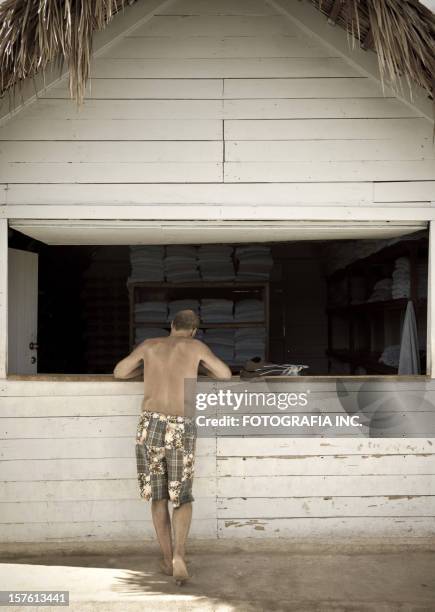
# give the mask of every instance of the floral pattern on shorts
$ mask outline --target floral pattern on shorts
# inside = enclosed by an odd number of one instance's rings
[[[174,508],[178,507],[183,503],[194,501],[192,494],[192,486],[194,470],[196,435],[196,426],[194,420],[188,417],[169,415],[147,411],[142,413],[137,426],[136,447],[137,471],[140,497],[148,501],[152,500],[167,499],[172,501]]]

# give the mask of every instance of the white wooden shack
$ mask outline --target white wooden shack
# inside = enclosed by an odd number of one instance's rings
[[[1,474],[0,535],[3,542],[130,540],[154,535],[148,507],[138,496],[134,450],[135,429],[140,409],[142,384],[102,376],[8,375],[9,321],[23,306],[8,301],[8,227],[51,245],[110,245],[262,241],[307,239],[376,238],[399,236],[429,227],[429,270],[427,375],[394,379],[401,393],[435,393],[435,316],[433,290],[435,279],[435,166],[432,102],[415,86],[413,99],[381,85],[376,54],[352,46],[344,29],[331,24],[312,3],[289,0],[140,0],[119,13],[95,38],[90,82],[81,108],[70,99],[67,77],[49,69],[45,78],[24,84],[23,99],[11,112],[5,96],[0,127],[0,374]],[[217,538],[268,537],[426,536],[435,534],[435,427],[418,438],[307,438],[199,440],[192,536]],[[306,378],[300,385],[327,398],[336,392],[335,379]]]

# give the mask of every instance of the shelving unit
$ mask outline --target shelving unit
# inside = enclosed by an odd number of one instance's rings
[[[331,358],[350,364],[351,373],[355,373],[356,368],[363,367],[368,373],[397,374],[397,368],[378,361],[383,349],[388,344],[399,343],[402,323],[408,301],[412,300],[416,315],[417,323],[425,323],[427,314],[427,299],[418,296],[418,261],[427,258],[428,248],[427,240],[423,238],[416,240],[407,240],[396,243],[366,257],[355,261],[327,277],[328,295],[329,297],[339,282],[346,287],[346,303],[330,305],[326,309],[328,320],[328,347],[326,352],[328,357],[328,371],[331,372]],[[367,300],[376,281],[391,276],[394,261],[402,255],[410,258],[410,298],[391,299],[383,301],[360,302],[352,303],[352,279],[359,277],[364,279],[365,293]],[[334,342],[334,332],[338,322],[347,341],[347,348],[335,347]],[[420,351],[423,372],[425,365],[425,351]]]
[[[181,283],[134,281],[128,284],[130,310],[130,351],[135,346],[135,330],[139,327],[153,327],[170,329],[170,321],[157,321],[135,322],[135,304],[146,301],[169,301],[181,299],[207,299],[211,298],[231,300],[235,302],[242,299],[254,298],[262,300],[264,306],[264,318],[259,321],[238,322],[240,321],[200,323],[200,329],[206,329],[227,328],[231,329],[255,327],[261,327],[265,329],[265,348],[267,357],[269,345],[269,283],[265,282],[236,281],[232,282],[203,282]],[[237,370],[242,364],[233,365],[233,370]]]

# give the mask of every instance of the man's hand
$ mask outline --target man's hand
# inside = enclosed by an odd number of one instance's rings
[[[141,365],[138,367],[128,375],[123,377],[125,379],[130,379],[139,378],[143,379],[143,374],[144,370],[143,369],[143,365]]]

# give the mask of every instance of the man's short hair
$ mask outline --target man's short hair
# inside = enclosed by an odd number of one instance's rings
[[[177,312],[173,320],[173,325],[176,330],[185,330],[187,331],[195,329],[199,327],[200,321],[198,316],[193,310],[188,309]]]

